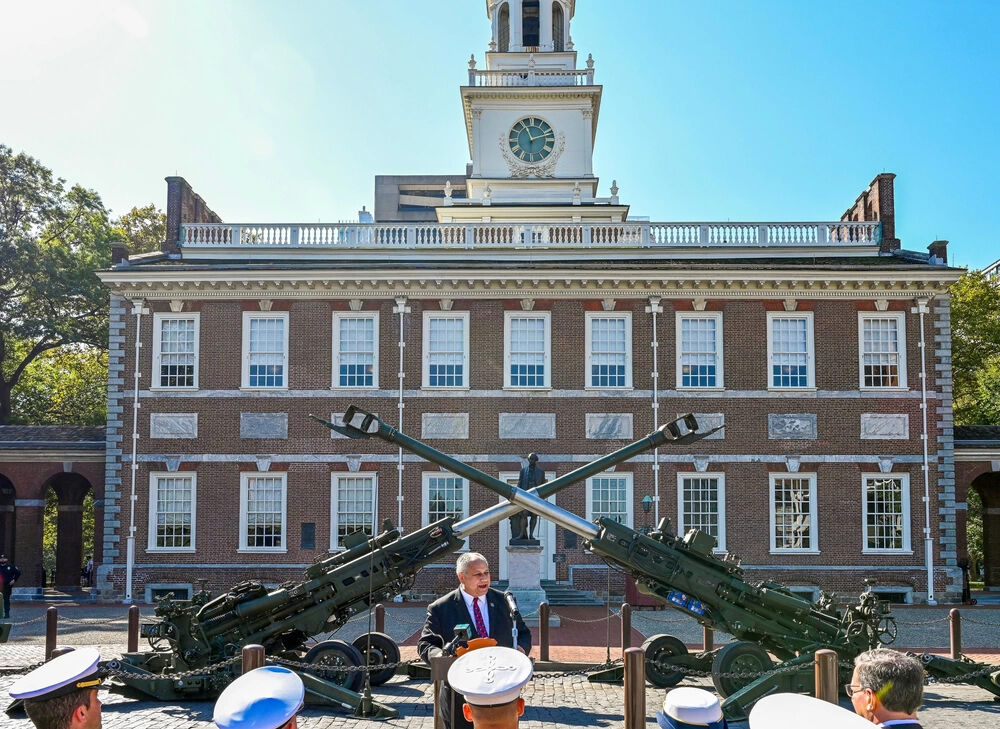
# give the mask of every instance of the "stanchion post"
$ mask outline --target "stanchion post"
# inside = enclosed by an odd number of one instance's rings
[[[640,648],[629,648],[624,651],[624,729],[646,729],[645,662],[644,651]]]
[[[374,613],[375,631],[381,633],[385,633],[385,607],[380,603],[374,607]]]
[[[703,627],[703,651],[710,651],[714,649],[714,633],[711,627]]]
[[[835,651],[827,649],[821,649],[815,652],[815,697],[834,704],[838,704],[838,657]]]
[[[46,616],[45,660],[48,661],[52,656],[53,652],[56,648],[58,624],[58,609],[53,606],[47,609]]]
[[[136,605],[131,605],[128,610],[128,623],[127,646],[127,652],[132,653],[138,652],[140,608]]]
[[[445,724],[440,705],[440,696],[442,683],[447,679],[448,670],[455,659],[451,656],[440,655],[430,659],[431,669],[431,678],[433,689],[433,725],[434,729],[445,729]],[[461,712],[461,705],[456,709]]]
[[[951,658],[957,660],[961,659],[962,653],[961,614],[959,609],[953,608],[949,612],[950,630],[950,642]]]
[[[542,602],[539,607],[540,648],[540,661],[549,661],[549,627],[550,607],[548,602]]]
[[[621,642],[623,652],[631,648],[631,641],[632,623],[631,618],[632,608],[627,602],[622,604],[621,609]]]
[[[246,673],[250,671],[264,666],[265,658],[265,650],[263,646],[258,644],[251,644],[243,647],[242,652],[242,673]]]

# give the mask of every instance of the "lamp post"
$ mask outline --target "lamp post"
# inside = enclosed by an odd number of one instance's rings
[[[643,533],[647,534],[652,530],[648,520],[652,508],[653,500],[648,494],[641,499],[641,504],[643,512],[646,516],[645,520],[646,522],[643,527]]]

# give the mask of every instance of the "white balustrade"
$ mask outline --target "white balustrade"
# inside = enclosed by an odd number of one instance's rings
[[[578,70],[574,69],[562,70],[543,70],[528,69],[524,70],[469,70],[470,85],[484,87],[541,86],[572,86],[593,85],[593,70]]]
[[[773,223],[734,222],[680,223],[635,222],[582,224],[564,223],[513,223],[313,224],[183,224],[179,243],[182,248],[413,249],[444,248],[663,248],[708,247],[715,248],[810,247],[823,246],[842,247],[879,245],[881,235],[880,224],[875,221],[852,222]]]

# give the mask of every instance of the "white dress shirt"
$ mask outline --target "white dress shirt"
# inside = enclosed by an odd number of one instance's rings
[[[487,632],[486,636],[479,637],[489,637],[490,630],[489,611],[485,596],[478,598],[479,606],[482,616],[483,622]],[[473,606],[473,600],[477,599],[467,593],[463,588],[459,588],[466,605],[468,613],[472,621],[473,628],[475,628],[475,624]]]

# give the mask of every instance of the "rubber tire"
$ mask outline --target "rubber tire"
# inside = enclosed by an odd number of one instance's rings
[[[740,679],[720,676],[720,674],[740,672],[761,672],[770,671],[773,667],[773,661],[764,649],[755,643],[747,641],[737,641],[728,644],[720,649],[713,660],[712,667],[712,677],[713,683],[720,696],[725,698],[758,679],[754,678]]]
[[[364,659],[361,653],[353,646],[342,640],[328,640],[319,643],[312,647],[305,656],[304,661],[308,663],[340,665],[347,666],[359,666],[364,665]],[[338,684],[351,691],[356,692],[360,689],[364,678],[362,671],[352,671],[339,674],[331,673],[319,674],[325,679]]]
[[[373,632],[359,636],[352,644],[361,654],[363,663],[369,648],[369,636],[371,640],[370,653],[367,660],[370,665],[376,665],[385,663],[390,664],[398,663],[400,659],[399,647],[391,637],[383,633],[377,632]],[[387,668],[371,674],[371,685],[376,686],[383,685],[395,675],[396,668]]]
[[[682,671],[671,671],[660,664],[663,660],[673,656],[684,655],[688,653],[685,644],[675,636],[666,634],[659,634],[650,637],[643,642],[642,648],[645,653],[645,671],[646,679],[659,688],[673,687],[682,681],[685,675]]]

